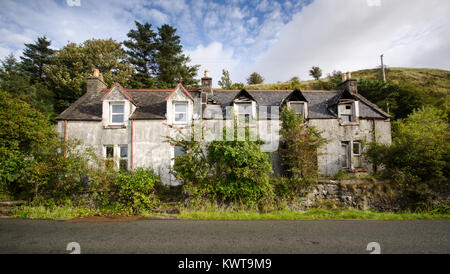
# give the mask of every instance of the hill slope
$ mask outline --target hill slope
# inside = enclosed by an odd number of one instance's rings
[[[430,93],[436,93],[450,95],[450,71],[438,69],[420,68],[386,68],[386,79],[395,83],[401,83],[408,82]],[[314,89],[318,82],[317,80],[309,80],[307,81],[301,81],[297,83],[291,82],[251,85],[244,87],[247,89],[282,89],[280,90],[297,88],[305,90],[310,89]],[[373,80],[381,80],[381,74],[380,69],[366,69],[352,72],[352,78],[359,79],[361,78]],[[325,82],[329,81],[328,77],[319,80]]]

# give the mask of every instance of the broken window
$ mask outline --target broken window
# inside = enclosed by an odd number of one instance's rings
[[[302,115],[303,118],[304,116],[304,104],[303,102],[299,103],[301,102],[291,102],[290,105],[295,111],[297,113],[295,114]]]
[[[238,103],[240,104],[236,104],[237,110],[237,114],[239,121],[245,123],[245,124],[249,124],[251,122],[252,110],[252,104],[250,103]]]
[[[353,122],[355,121],[354,116],[354,108],[353,103],[346,103],[344,104],[340,104],[338,107],[339,117],[341,118],[342,122]]]
[[[122,145],[124,146],[120,146],[120,151],[119,168],[121,170],[128,170],[128,146],[126,145]]]
[[[109,145],[105,146],[105,156],[106,160],[105,163],[107,167],[113,167],[114,163],[114,146],[112,145]]]

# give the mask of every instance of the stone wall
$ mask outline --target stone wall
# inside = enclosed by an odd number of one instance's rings
[[[378,182],[371,179],[353,179],[351,180],[326,180],[320,181],[317,185],[306,197],[300,198],[301,202],[301,209],[307,209],[313,207],[334,205],[338,207],[359,209],[366,210],[370,209],[378,211],[398,211],[406,208],[408,202],[406,198],[403,194],[393,188],[389,182]]]

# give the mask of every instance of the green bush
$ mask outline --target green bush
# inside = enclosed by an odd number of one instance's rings
[[[272,172],[271,162],[267,153],[262,152],[260,147],[262,143],[257,141],[235,141],[212,141],[208,146],[208,162],[213,166],[212,186],[214,193],[219,198],[225,201],[242,202],[252,204],[271,196],[273,190],[269,179]]]
[[[401,119],[393,123],[393,141],[391,146],[375,143],[370,144],[366,155],[369,160],[376,165],[384,165],[389,176],[401,184],[408,185],[415,185],[419,183],[426,183],[433,186],[448,184],[448,179],[450,167],[450,135],[445,115],[442,111],[432,107],[428,106],[420,109],[416,110],[405,119]]]
[[[280,115],[280,119],[282,123],[280,134],[282,138],[279,151],[281,157],[284,175],[286,179],[284,182],[288,184],[289,192],[293,194],[301,195],[311,189],[318,182],[318,168],[317,157],[318,149],[326,143],[326,139],[322,138],[319,131],[315,127],[309,126],[305,123],[300,115],[297,115],[293,108],[283,107]]]
[[[153,208],[157,201],[154,192],[154,185],[160,180],[151,169],[136,168],[136,170],[129,172],[121,172],[116,176],[115,187],[119,203],[124,207],[134,213],[139,213],[141,210]]]

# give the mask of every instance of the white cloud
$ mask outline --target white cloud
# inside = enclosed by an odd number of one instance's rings
[[[266,82],[272,82],[286,80],[295,75],[299,75],[303,79],[309,78],[308,73],[309,68],[314,65],[321,67],[325,74],[335,69],[344,71],[376,67],[379,63],[379,55],[384,52],[385,62],[388,66],[439,67],[446,69],[450,69],[450,54],[449,47],[450,37],[449,26],[450,2],[435,0],[413,0],[409,1],[397,0],[382,1],[380,6],[374,7],[367,6],[366,1],[358,0],[334,1],[316,0],[294,16],[292,21],[285,25],[271,48],[257,58],[257,62],[245,72],[257,71],[266,77]]]
[[[214,42],[206,46],[201,45],[197,46],[194,50],[185,52],[191,59],[191,65],[202,65],[199,69],[199,77],[202,77],[206,68],[210,71],[210,76],[213,80],[213,87],[218,87],[217,81],[221,79],[222,73],[222,69],[226,69],[230,72],[232,80],[236,78],[233,75],[233,71],[239,62],[237,58],[233,57],[233,49],[225,49],[221,43],[217,42]]]

